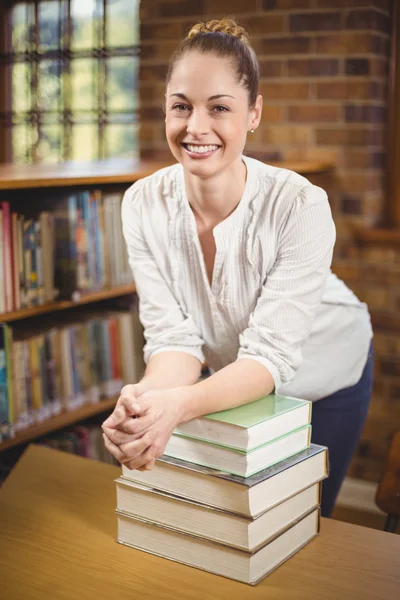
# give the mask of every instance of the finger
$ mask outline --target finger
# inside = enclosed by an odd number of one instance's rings
[[[144,471],[152,470],[155,464],[156,460],[155,457],[148,462],[146,464],[139,468],[139,470]]]
[[[140,470],[146,470],[142,468],[154,459],[151,446],[145,452],[131,460],[125,462],[124,464],[128,469],[133,470],[137,469]]]
[[[125,462],[135,459],[139,456],[145,452],[151,447],[152,443],[152,437],[150,432],[147,432],[145,435],[134,441],[123,444],[119,447],[122,453],[123,458],[121,459]]]
[[[110,440],[115,444],[119,446],[133,441],[139,438],[142,434],[136,434],[138,435],[123,432],[118,429],[108,427],[103,424],[102,429],[105,434],[108,438]]]
[[[125,420],[117,426],[118,430],[127,434],[142,434],[151,427],[160,419],[161,415],[158,411],[151,410],[149,412],[137,417],[133,419],[129,418]]]
[[[111,415],[105,420],[103,424],[107,427],[115,427],[128,418],[140,414],[140,407],[138,403],[132,402],[132,399],[128,402],[126,398],[120,397],[117,403],[116,407]],[[130,409],[126,408],[130,405]]]
[[[119,446],[115,445],[103,432],[103,438],[105,446],[109,453],[121,463],[122,463],[123,455],[122,451],[120,450]]]

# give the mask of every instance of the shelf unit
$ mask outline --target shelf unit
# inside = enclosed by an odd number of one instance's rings
[[[47,165],[26,165],[0,164],[0,201],[9,199],[8,195],[26,190],[31,194],[33,202],[37,190],[82,187],[113,187],[124,184],[125,189],[137,180],[150,175],[159,169],[173,163],[165,163],[127,159],[112,159],[87,163],[77,163],[71,162]],[[76,410],[64,412],[57,416],[46,420],[17,433],[15,437],[0,444],[0,452],[10,448],[33,440],[46,434],[81,421],[97,414],[112,410],[117,397],[86,405]],[[0,314],[0,322],[12,322],[69,309],[135,293],[135,286],[131,284],[102,290],[86,294],[80,298],[78,302],[62,300],[16,311]],[[333,165],[327,162],[305,161],[301,162],[269,163],[272,165],[293,170],[303,175],[324,173],[332,169]]]
[[[67,163],[48,165],[24,165],[0,164],[0,200],[12,201],[15,194],[19,195],[26,190],[33,202],[42,189],[56,195],[62,189],[72,189],[85,186],[89,188],[100,187],[104,189],[126,188],[139,179],[147,176],[168,164],[164,163],[124,159],[120,160],[108,160],[89,163]],[[75,410],[65,411],[56,416],[36,424],[16,433],[15,437],[0,443],[0,452],[36,439],[49,433],[77,423],[95,415],[111,411],[117,400],[117,396],[91,404],[85,405]],[[136,286],[132,283],[87,293],[81,296],[78,301],[62,300],[0,314],[0,322],[9,323],[39,317],[50,313],[54,313],[125,296],[135,293]]]

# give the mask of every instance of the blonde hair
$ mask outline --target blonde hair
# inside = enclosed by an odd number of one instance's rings
[[[248,90],[250,108],[254,106],[257,98],[259,81],[259,66],[257,58],[250,42],[250,37],[244,28],[231,18],[224,18],[220,20],[212,20],[195,24],[173,54],[171,58],[166,81],[168,85],[177,63],[186,52],[193,51],[215,54],[217,56],[230,59],[234,65],[238,82]]]
[[[246,46],[251,47],[249,36],[245,29],[241,26],[232,18],[224,18],[220,20],[211,20],[207,22],[201,22],[194,25],[190,30],[185,39],[189,39],[200,33],[208,33],[219,32],[234,36],[244,43]]]

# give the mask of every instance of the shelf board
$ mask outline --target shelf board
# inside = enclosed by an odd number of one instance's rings
[[[0,443],[0,452],[15,446],[25,443],[54,431],[68,426],[81,421],[90,417],[113,409],[119,396],[103,400],[97,403],[83,406],[75,410],[64,412],[56,416],[18,432],[14,438]]]
[[[30,165],[0,164],[0,190],[6,190],[30,188],[44,188],[109,184],[119,183],[124,184],[130,184],[157,171],[175,163],[171,158],[171,162],[146,161],[122,158],[88,162],[68,162],[53,164],[36,164]],[[328,171],[334,168],[334,164],[324,161],[286,161],[284,162],[269,162],[270,165],[295,171],[303,175]]]
[[[130,294],[136,291],[136,285],[132,284],[103,289],[98,291],[82,295],[78,301],[66,300],[56,301],[38,306],[30,307],[11,312],[0,314],[0,322],[7,322],[14,321],[49,313],[64,310],[83,305]]]
[[[130,184],[139,179],[150,175],[159,169],[167,166],[172,163],[152,161],[146,161],[120,158],[86,162],[67,162],[52,164],[41,164],[21,165],[8,163],[0,165],[0,190],[12,189],[35,188],[62,187],[78,185],[94,185],[118,183]]]

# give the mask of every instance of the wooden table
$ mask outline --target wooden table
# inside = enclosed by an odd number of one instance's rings
[[[230,600],[243,599],[286,600],[394,600],[400,598],[400,536],[326,519],[322,520],[320,535],[257,586],[252,587],[119,545],[116,541],[116,519],[113,513],[116,503],[114,478],[119,475],[119,468],[42,447],[30,445],[0,490],[0,597],[9,600],[149,600]]]

